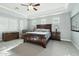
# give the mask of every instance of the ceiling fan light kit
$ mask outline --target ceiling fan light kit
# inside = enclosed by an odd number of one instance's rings
[[[29,3],[27,4],[21,4],[21,6],[26,6],[27,7],[27,11],[33,10],[37,11],[38,9],[36,7],[41,5],[39,3],[35,4],[33,3]]]

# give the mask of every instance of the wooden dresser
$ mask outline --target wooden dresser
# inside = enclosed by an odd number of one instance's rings
[[[60,41],[60,32],[52,32],[52,38],[53,40],[57,40]]]
[[[17,39],[19,38],[19,32],[3,32],[2,35],[2,39],[3,41],[7,41]]]

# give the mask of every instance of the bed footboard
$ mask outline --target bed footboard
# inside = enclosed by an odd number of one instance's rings
[[[47,41],[44,35],[36,35],[32,34],[34,35],[30,34],[24,34],[26,35],[22,35],[22,37],[24,40],[24,42],[30,42],[34,43],[39,44],[43,47],[46,48]]]

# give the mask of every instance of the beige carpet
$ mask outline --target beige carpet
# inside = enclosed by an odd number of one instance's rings
[[[22,43],[23,43],[23,39],[14,39],[16,40],[6,41],[0,41],[0,51],[7,51],[17,46]]]
[[[76,49],[74,45],[70,42],[60,41],[56,41],[50,40],[47,45],[47,48],[44,48],[38,45],[29,43],[24,43],[14,48],[7,52],[12,54],[9,55],[14,56],[78,56],[79,54],[79,50]]]

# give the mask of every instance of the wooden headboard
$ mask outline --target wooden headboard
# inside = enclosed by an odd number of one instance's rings
[[[50,32],[52,32],[52,24],[41,24],[37,25],[37,28],[44,29],[50,29]]]

